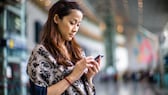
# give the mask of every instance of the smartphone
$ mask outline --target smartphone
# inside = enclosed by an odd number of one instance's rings
[[[97,60],[99,57],[101,58],[105,56],[104,55],[100,55],[100,54],[94,58],[97,62]]]

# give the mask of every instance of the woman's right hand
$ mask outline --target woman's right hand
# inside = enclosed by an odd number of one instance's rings
[[[68,77],[71,81],[72,82],[76,81],[77,80],[82,76],[84,72],[87,68],[92,66],[90,63],[93,61],[95,61],[93,57],[91,56],[87,56],[89,57],[86,57],[78,61],[75,66],[72,72]]]

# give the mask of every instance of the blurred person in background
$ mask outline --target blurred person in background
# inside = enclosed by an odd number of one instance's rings
[[[71,1],[61,0],[57,2],[50,8],[47,21],[44,26],[43,29],[43,35],[42,33],[40,44],[36,45],[32,52],[28,62],[27,68],[27,72],[29,76],[30,80],[30,91],[31,95],[95,95],[95,88],[93,82],[93,78],[98,72],[100,68],[100,57],[97,61],[91,56],[85,57],[82,49],[76,42],[74,37],[76,33],[77,33],[81,22],[83,18],[83,13],[81,9],[77,3]]]

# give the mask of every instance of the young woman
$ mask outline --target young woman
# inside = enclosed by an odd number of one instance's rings
[[[97,63],[92,56],[87,56],[89,57],[84,56],[82,50],[75,40],[74,36],[78,31],[81,22],[83,17],[83,15],[82,11],[76,2],[61,0],[60,0],[53,5],[49,11],[48,18],[43,29],[43,32],[41,41],[33,50],[28,62],[27,68],[27,72],[29,76],[30,80],[30,85],[31,95],[95,95],[95,91],[94,86],[92,82],[93,81],[93,77],[98,73],[100,66],[100,57]]]

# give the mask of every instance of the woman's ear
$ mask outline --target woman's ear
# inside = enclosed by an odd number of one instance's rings
[[[55,14],[54,19],[54,21],[57,25],[58,23],[59,18],[58,14]]]

